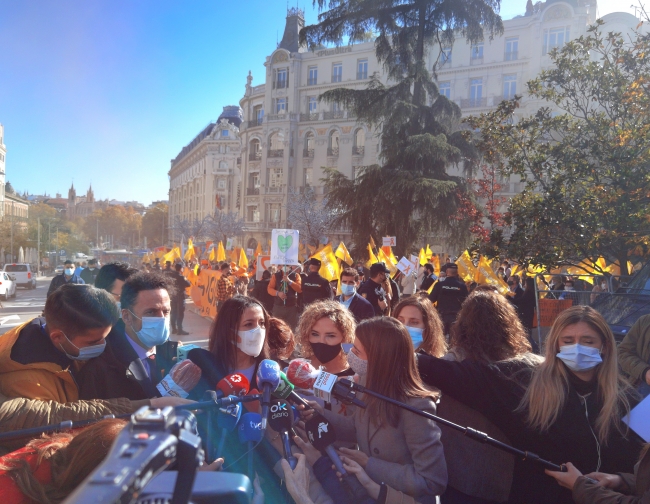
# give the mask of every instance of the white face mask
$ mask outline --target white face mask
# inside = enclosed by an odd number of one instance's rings
[[[266,330],[259,326],[247,331],[237,331],[241,341],[237,342],[237,347],[246,354],[252,357],[256,357],[260,355],[265,341]]]
[[[350,367],[355,373],[361,377],[365,376],[367,374],[368,366],[368,361],[360,358],[351,350],[347,354],[348,363]]]

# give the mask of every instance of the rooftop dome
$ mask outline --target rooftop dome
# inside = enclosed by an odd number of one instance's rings
[[[243,110],[238,106],[225,106],[220,116],[218,117],[217,124],[223,119],[227,119],[230,123],[239,128],[243,120]]]

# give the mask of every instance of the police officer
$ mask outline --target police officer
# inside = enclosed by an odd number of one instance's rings
[[[429,298],[432,303],[437,303],[437,309],[442,319],[444,326],[444,333],[449,335],[449,330],[462,306],[463,301],[467,298],[468,294],[467,287],[463,281],[458,278],[458,266],[454,263],[446,263],[441,270],[446,271],[446,278],[444,282],[439,281],[433,288]]]
[[[315,258],[310,258],[308,274],[303,280],[302,287],[303,306],[307,306],[315,301],[322,299],[333,299],[333,293],[329,282],[323,277],[319,273],[321,265],[321,261]]]

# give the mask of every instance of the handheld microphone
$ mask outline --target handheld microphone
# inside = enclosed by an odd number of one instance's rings
[[[318,370],[314,368],[310,362],[304,359],[295,359],[290,362],[286,372],[288,378],[291,383],[295,385],[295,387],[303,389],[311,389],[318,374]]]
[[[259,400],[261,396],[260,392],[256,389],[251,389],[249,393],[246,397],[250,396],[257,397],[258,400],[248,402],[244,402],[244,407],[248,412],[261,414],[261,406]]]
[[[250,384],[247,378],[243,375],[239,373],[233,373],[235,374],[228,375],[221,379],[217,384],[215,388],[217,392],[217,396],[220,400],[222,397],[231,395],[238,396],[242,396],[247,394],[250,388]]]
[[[216,458],[220,458],[223,454],[224,445],[227,437],[230,432],[234,431],[242,415],[242,408],[241,403],[236,403],[219,409],[217,416],[217,426],[222,429],[221,436],[218,447],[217,446]]]
[[[292,455],[290,442],[289,431],[292,427],[294,421],[292,408],[286,401],[276,401],[272,403],[270,410],[269,424],[271,428],[280,434],[282,442],[285,459],[289,462],[291,469],[295,469],[297,462],[297,458]]]
[[[280,383],[280,372],[281,372],[279,364],[269,359],[264,359],[259,364],[257,372],[257,384],[262,387],[262,411],[261,430],[264,431],[266,429],[269,411],[271,395],[271,392],[277,389]]]
[[[263,435],[262,426],[261,428],[262,419],[260,415],[256,413],[246,413],[241,418],[238,430],[238,436],[241,443],[247,444],[248,454],[248,474],[249,478],[254,479],[255,476],[253,472],[253,449],[255,444],[261,441]]]
[[[347,405],[354,405],[365,409],[367,405],[356,397],[356,392],[351,385],[343,384],[342,382],[354,383],[349,380],[338,380],[337,376],[321,370],[316,378],[313,388],[315,396],[327,402],[331,402],[331,398],[335,397],[343,403]]]
[[[311,444],[331,459],[336,469],[342,476],[342,483],[346,488],[355,498],[360,499],[367,495],[367,492],[355,476],[346,471],[341,460],[332,445],[336,440],[336,434],[333,425],[323,416],[319,414],[315,414],[305,425],[305,430]]]
[[[311,408],[305,399],[304,399],[294,391],[294,385],[288,379],[284,372],[280,371],[280,381],[278,386],[273,392],[273,397],[281,399],[288,399],[295,403],[302,404],[305,408],[309,409]]]

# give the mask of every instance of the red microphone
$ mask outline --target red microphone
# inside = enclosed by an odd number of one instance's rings
[[[246,402],[242,403],[244,407],[248,412],[261,414],[261,405],[259,400],[255,401]],[[261,394],[257,389],[251,389],[246,395],[250,395]]]
[[[318,374],[318,370],[313,367],[310,362],[304,359],[295,359],[290,362],[286,373],[288,380],[296,387],[302,389],[311,389],[313,386],[316,378]]]
[[[250,386],[248,379],[244,375],[237,373],[226,376],[217,383],[216,387],[217,397],[220,399],[230,395],[239,396],[243,396],[248,393]]]

